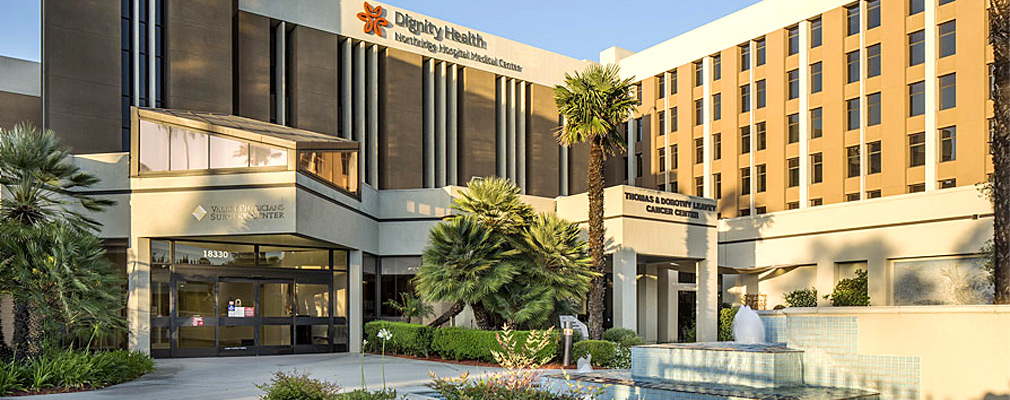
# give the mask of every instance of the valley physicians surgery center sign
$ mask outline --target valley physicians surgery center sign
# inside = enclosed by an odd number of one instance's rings
[[[372,6],[367,2],[363,2],[363,11],[357,14],[358,19],[364,22],[363,31],[368,34],[386,38],[386,27],[392,29],[396,27],[404,28],[410,34],[394,32],[394,39],[398,42],[426,49],[430,52],[450,55],[456,58],[466,59],[522,73],[522,66],[511,62],[463,47],[455,47],[443,43],[447,41],[482,50],[487,50],[487,43],[481,35],[468,30],[458,29],[450,25],[440,25],[432,22],[427,19],[421,20],[416,19],[406,12],[393,11],[393,24],[386,18],[390,13],[385,10],[383,6]],[[434,42],[422,37],[427,34]]]

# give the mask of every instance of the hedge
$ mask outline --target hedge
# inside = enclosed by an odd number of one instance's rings
[[[501,349],[496,337],[496,331],[487,331],[453,327],[444,327],[435,330],[432,342],[432,351],[445,359],[454,360],[475,360],[489,362],[495,362],[491,351]],[[558,350],[558,346],[547,345],[538,356],[554,359]],[[516,331],[517,339],[523,343],[529,335],[529,331]],[[553,342],[557,343],[560,334],[555,330],[553,334]]]
[[[602,340],[584,340],[574,344],[572,355],[574,359],[584,358],[587,354],[591,355],[591,364],[596,367],[609,368],[614,362],[618,356],[617,352],[618,344],[610,341]]]
[[[365,324],[364,332],[367,342],[366,351],[378,353],[382,351],[382,341],[376,336],[381,329],[389,329],[393,338],[386,342],[385,350],[387,354],[401,354],[427,358],[431,353],[431,344],[435,328],[425,325],[388,321],[373,321]]]

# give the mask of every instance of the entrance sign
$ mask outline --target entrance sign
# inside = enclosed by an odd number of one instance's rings
[[[623,195],[623,210],[625,215],[661,219],[675,221],[684,221],[698,223],[713,223],[718,209],[718,204],[716,200],[712,199],[631,187],[625,187]]]

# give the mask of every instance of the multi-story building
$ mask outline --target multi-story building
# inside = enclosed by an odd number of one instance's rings
[[[451,212],[451,200],[472,177],[501,176],[514,181],[534,208],[585,223],[587,147],[560,148],[552,135],[561,126],[551,90],[567,74],[591,64],[399,8],[356,0],[315,2],[127,0],[121,1],[45,1],[42,63],[0,58],[0,126],[26,120],[53,130],[75,151],[77,163],[103,179],[91,193],[119,201],[99,217],[110,254],[129,279],[130,346],[162,357],[359,350],[363,321],[396,316],[384,303],[409,289],[429,228]],[[913,283],[940,282],[952,267],[972,278],[980,274],[980,248],[992,234],[991,205],[975,191],[992,168],[987,155],[987,118],[991,116],[985,2],[977,0],[767,0],[637,53],[611,47],[599,59],[619,64],[624,75],[636,77],[641,105],[623,128],[628,152],[610,158],[606,164],[608,259],[607,325],[635,328],[647,341],[676,341],[696,319],[698,339],[714,339],[719,302],[746,302],[769,308],[784,303],[784,292],[815,286],[823,295],[858,269],[866,270],[874,306],[953,302],[942,291]]]

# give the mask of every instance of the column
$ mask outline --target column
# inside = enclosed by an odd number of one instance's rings
[[[704,114],[703,129],[703,193],[697,195],[709,198],[714,198],[711,172],[712,168],[711,162],[712,156],[711,129],[714,114],[711,89],[712,73],[713,65],[711,56],[707,56],[703,58],[703,107]],[[692,175],[690,184],[694,183]],[[693,139],[691,144],[693,147]]]
[[[275,37],[276,37],[275,60],[275,103],[276,124],[280,125],[286,125],[286,96],[287,98],[286,86],[286,23],[282,20],[276,28]]]
[[[835,282],[835,264],[833,260],[827,259],[817,260],[816,282],[815,286],[818,293],[818,297],[817,301],[819,307],[831,306],[831,301],[822,297],[825,295],[830,295],[833,290]]]
[[[497,77],[496,101],[497,99],[496,126],[496,158],[497,166],[496,171],[499,177],[507,178],[507,157],[506,134],[507,126],[506,122],[507,88],[506,89],[507,79],[504,77]]]
[[[622,248],[613,254],[613,308],[614,326],[625,328],[637,331],[637,254],[633,249]]]
[[[657,278],[657,305],[656,309],[658,313],[657,320],[657,342],[662,343],[676,342],[678,334],[679,309],[678,298],[678,272],[669,268],[659,268]]]
[[[157,76],[156,55],[156,11],[157,9],[155,0],[150,0],[147,7],[148,11],[147,24],[147,29],[148,49],[147,53],[148,71],[148,107],[156,107]]]
[[[627,148],[627,185],[635,187],[637,174],[636,168],[635,151],[636,135],[638,127],[638,121],[634,117],[634,112],[629,117],[627,124],[626,146]]]
[[[127,304],[127,321],[129,333],[128,346],[131,350],[150,354],[150,263],[150,239],[131,237],[130,246],[127,250],[127,277],[128,281]]]
[[[132,40],[133,46],[131,47],[133,71],[131,79],[133,84],[132,105],[139,106],[140,80],[140,56],[139,52],[140,48],[140,31],[139,26],[140,22],[139,5],[139,0],[132,0],[132,19],[131,24]],[[284,23],[282,21],[278,29],[279,32],[283,32]],[[282,44],[277,47],[283,49]]]
[[[352,71],[353,61],[353,40],[349,38],[342,41],[341,48],[342,54],[340,66],[339,65],[341,77],[340,83],[342,108],[340,137],[346,139],[350,139],[353,128],[353,107],[354,105],[352,93],[353,75]]]
[[[569,155],[570,151],[569,147],[559,146],[559,196],[569,196]]]
[[[517,81],[517,108],[516,112],[517,116],[516,129],[516,167],[517,173],[516,180],[522,194],[527,194],[526,175],[526,120],[527,86],[525,81]]]
[[[433,59],[429,59],[424,61],[423,70],[423,139],[424,163],[424,187],[428,188],[435,187],[436,183],[436,177],[435,170],[436,166],[435,109],[435,63]]]
[[[865,199],[866,185],[865,179],[867,170],[865,144],[866,131],[868,124],[868,109],[869,105],[867,100],[866,85],[866,81],[868,77],[866,42],[867,18],[867,7],[866,2],[860,0],[860,30],[859,39],[860,43],[859,52],[859,93],[860,111],[859,142],[858,146],[860,167],[859,186],[859,193],[860,199]]]
[[[374,187],[378,187],[378,132],[379,128],[378,107],[379,109],[378,100],[379,93],[378,86],[378,46],[374,45],[369,47],[368,56],[367,85],[368,89],[367,100],[367,132],[365,142],[366,145],[367,167],[362,173],[367,172],[367,183]]]
[[[349,350],[352,353],[360,353],[362,350],[363,328],[363,309],[362,290],[363,268],[363,254],[361,250],[349,250],[348,271],[348,279],[349,285],[348,298],[349,310],[348,308]]]
[[[655,265],[648,265],[645,267],[646,275],[640,282],[639,299],[637,306],[638,310],[639,336],[643,338],[647,343],[656,343],[658,340],[658,330],[659,326],[658,321],[659,314],[658,291],[657,285],[659,268]]]
[[[756,132],[755,119],[757,100],[757,94],[754,76],[757,65],[757,55],[755,42],[750,41],[748,45],[750,50],[750,67],[748,71],[749,76],[750,100],[749,124],[750,136],[750,152],[748,153],[750,174],[749,203],[750,215],[755,215],[756,189],[755,157],[756,151]],[[698,340],[702,342],[700,333],[698,333]],[[714,336],[711,340],[715,340]]]
[[[718,250],[715,230],[711,229],[713,233],[709,234],[707,257],[703,260],[699,260],[696,265],[697,288],[696,297],[696,337],[698,342],[712,342],[718,340],[717,332],[718,326],[718,295],[719,291],[718,282]]]
[[[358,156],[359,164],[359,180],[363,182],[366,181],[365,173],[366,167],[365,163],[367,158],[364,145],[365,135],[366,113],[365,101],[366,83],[366,50],[364,42],[358,42],[355,48],[354,55],[354,89],[353,93],[354,99],[354,123],[352,140],[359,142],[359,152]]]
[[[435,112],[434,116],[435,134],[435,187],[442,187],[446,185],[446,150],[447,146],[446,139],[446,131],[447,129],[445,121],[446,117],[446,62],[438,62],[435,67],[434,76],[435,82],[434,86]]]
[[[447,183],[450,185],[458,185],[458,125],[457,114],[458,78],[459,70],[458,65],[453,64],[449,70],[447,81],[448,98],[447,113],[447,139],[448,143],[447,152],[447,158],[448,162],[447,169]]]
[[[925,0],[925,19],[924,23],[925,37],[925,115],[925,191],[932,191],[937,189],[937,164],[938,160],[937,149],[937,127],[936,116],[938,109],[938,102],[937,61],[938,51],[936,19],[937,0]]]
[[[810,41],[810,23],[807,19],[799,23],[800,43],[799,63],[800,69],[800,86],[799,109],[799,128],[800,132],[799,151],[800,182],[799,191],[799,203],[801,209],[809,206],[809,167],[810,112],[809,107],[810,81],[809,59]]]
[[[664,84],[663,86],[666,93],[663,93],[664,103],[664,108],[662,111],[664,114],[664,126],[660,127],[663,131],[663,150],[666,155],[664,158],[663,175],[663,186],[665,191],[670,191],[670,175],[672,154],[669,153],[670,149],[670,141],[672,122],[672,115],[670,112],[670,102],[672,90],[672,74],[669,70],[663,73]]]
[[[867,260],[867,270],[868,292],[870,299],[871,305],[878,306],[884,306],[891,305],[892,300],[890,294],[888,263],[887,259],[883,257],[874,257]]]
[[[516,81],[508,78],[507,83],[506,142],[506,156],[507,178],[516,183],[516,160],[517,156],[516,151]]]

